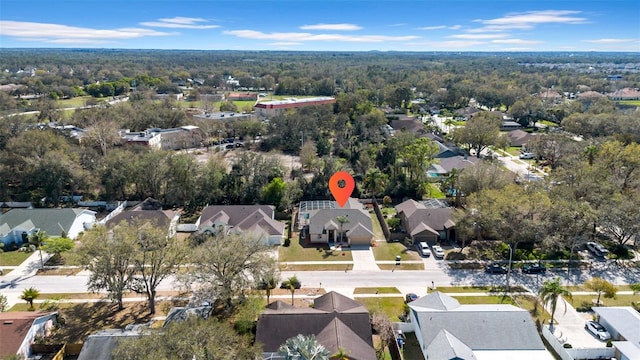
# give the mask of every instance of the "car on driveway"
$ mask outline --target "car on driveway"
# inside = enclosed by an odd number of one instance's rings
[[[522,272],[526,274],[544,274],[547,270],[545,266],[541,264],[524,264],[522,267]]]
[[[596,256],[601,257],[606,257],[606,255],[610,252],[600,244],[595,242],[588,242],[587,241],[586,246],[589,251]]]
[[[587,321],[585,324],[585,328],[591,333],[595,336],[602,341],[606,341],[611,339],[611,335],[608,332],[602,325],[595,321]]]
[[[425,242],[419,242],[417,245],[418,251],[422,256],[426,257],[430,257],[431,253],[431,252],[427,243]]]
[[[487,266],[486,266],[485,270],[487,273],[494,274],[505,274],[508,272],[506,267],[501,265],[497,263],[493,263]]]
[[[439,246],[438,245],[434,245],[432,248],[432,252],[436,258],[444,258],[445,254],[443,249]]]

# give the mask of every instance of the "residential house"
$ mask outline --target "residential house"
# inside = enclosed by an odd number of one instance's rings
[[[96,220],[96,212],[90,210],[78,208],[52,208],[42,209],[14,209],[0,215],[0,241],[4,243],[6,249],[19,247],[26,242],[28,237],[34,233],[40,231],[45,231],[48,236],[53,237],[58,237],[65,236],[74,239],[82,232],[92,227]]]
[[[299,204],[298,219],[298,226],[302,234],[311,244],[323,244],[346,243],[347,246],[362,245],[369,246],[374,236],[371,218],[369,213],[357,199],[349,198],[344,207],[339,207],[335,201],[326,200],[314,201],[304,201]]]
[[[28,358],[32,355],[31,350],[31,345],[37,336],[44,337],[48,332],[57,322],[57,312],[50,313],[34,312],[0,312],[0,358],[6,358],[16,354],[21,358]]]
[[[246,120],[250,120],[254,118],[252,114],[239,113],[231,112],[207,112],[200,115],[194,115],[194,119],[195,118],[208,121],[208,120],[217,121],[229,121]]]
[[[476,157],[463,156],[457,155],[458,156],[449,157],[438,159],[438,162],[431,165],[427,171],[427,175],[431,178],[443,178],[449,175],[454,169],[462,171],[467,168],[472,167],[478,164],[481,160]]]
[[[559,103],[563,100],[563,95],[556,91],[552,89],[546,89],[546,90],[538,94],[538,96],[541,100],[545,102]]]
[[[520,129],[515,129],[517,130],[512,130],[507,133],[507,136],[510,146],[517,147],[521,147],[527,144],[533,137],[538,136],[537,134],[532,134],[527,132]]]
[[[438,152],[435,156],[436,159],[441,159],[451,157],[458,156],[462,153],[461,152],[457,147],[453,146],[448,146],[443,143],[443,142],[436,140],[432,140],[438,147]]]
[[[409,303],[410,322],[413,326],[421,350],[425,359],[438,360],[462,359],[469,360],[551,360],[555,358],[546,350],[528,311],[508,304],[474,305],[462,305],[452,297],[437,291]]]
[[[200,233],[207,232],[212,234],[216,234],[220,232],[227,233],[232,231],[239,233],[250,232],[258,234],[263,237],[266,243],[270,245],[280,245],[285,237],[284,227],[284,223],[275,220],[275,207],[271,205],[213,205],[204,208],[201,215],[196,224]]]
[[[600,98],[606,96],[602,94],[595,91],[584,91],[586,92],[581,92],[576,95],[577,98],[580,99],[585,99],[594,100],[598,98]]]
[[[30,202],[20,202],[6,201],[4,202],[0,202],[0,209],[3,213],[8,211],[12,209],[22,208],[23,209],[29,209],[33,208],[33,204]]]
[[[615,358],[619,360],[627,360],[640,359],[640,315],[633,307],[593,307],[592,309],[597,316],[599,323],[605,327],[612,337],[612,343],[615,350]]]
[[[337,100],[332,97],[314,97],[312,98],[303,98],[305,99],[290,98],[279,100],[269,101],[257,103],[254,107],[254,111],[259,115],[264,117],[268,117],[283,113],[287,110],[299,107],[325,105],[334,104]]]
[[[280,301],[273,302],[263,311],[258,320],[256,334],[256,342],[262,345],[265,359],[276,354],[280,346],[288,339],[301,334],[306,336],[311,335],[332,354],[336,353],[341,349],[346,352],[349,359],[354,360],[367,360],[376,359],[368,310],[362,304],[335,292],[331,291],[315,299],[313,307],[294,307]]]
[[[433,245],[442,241],[455,241],[456,237],[455,232],[455,223],[452,217],[453,209],[441,200],[435,199],[420,202],[410,199],[396,206],[395,207],[402,226],[410,236],[414,243],[423,242]]]
[[[106,329],[90,335],[85,339],[80,353],[78,356],[78,360],[112,360],[112,353],[116,348],[119,342],[125,340],[138,338],[146,334],[143,330],[146,326],[130,326],[124,329]]]
[[[424,128],[424,124],[417,118],[401,114],[390,114],[386,116],[392,129],[396,131],[405,131],[412,132],[418,134],[422,134],[425,132]]]
[[[468,106],[468,107],[455,110],[455,117],[456,119],[467,120],[471,117],[476,113],[480,111],[475,107],[472,106]]]
[[[640,100],[640,92],[636,89],[628,88],[625,88],[606,94],[610,99],[615,100]]]
[[[171,237],[176,234],[178,222],[181,215],[179,211],[167,210],[162,210],[161,205],[153,199],[147,199],[129,210],[120,212],[106,221],[105,225],[108,229],[112,229],[122,223],[125,222],[129,224],[138,224],[149,223],[157,226],[162,229],[167,229],[168,236]]]
[[[515,121],[511,120],[503,120],[500,126],[500,131],[508,131],[516,129],[522,128],[522,125],[519,123]]]

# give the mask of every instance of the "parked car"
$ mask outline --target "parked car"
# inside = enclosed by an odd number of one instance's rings
[[[506,274],[508,271],[506,267],[501,265],[497,263],[492,263],[485,268],[485,270],[487,273],[496,274]]]
[[[528,152],[524,152],[519,155],[520,160],[521,159],[534,159],[535,156],[534,153]]]
[[[544,265],[540,264],[524,264],[522,267],[522,272],[526,274],[540,274],[545,273],[547,269]]]
[[[591,333],[595,336],[602,341],[606,341],[611,339],[611,335],[608,332],[602,325],[597,322],[593,321],[587,321],[585,324],[585,328]]]
[[[417,244],[418,250],[418,251],[422,256],[426,257],[430,257],[431,253],[431,252],[427,243],[425,242],[420,242]]]
[[[434,245],[432,248],[432,252],[436,258],[444,258],[445,254],[443,249],[439,246],[438,245]]]
[[[405,295],[405,302],[408,303],[409,303],[418,299],[420,297],[417,294],[413,293],[409,293]]]
[[[587,241],[586,246],[589,251],[596,256],[602,257],[606,257],[606,255],[610,252],[600,244],[595,242],[588,242]]]

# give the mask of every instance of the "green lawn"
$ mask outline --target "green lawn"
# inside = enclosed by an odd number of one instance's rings
[[[432,183],[428,183],[426,187],[425,195],[429,198],[437,198],[442,199],[446,198],[445,194],[441,191],[438,185],[439,184]]]
[[[600,306],[631,306],[631,301],[640,301],[640,295],[618,295],[613,299],[609,299],[602,296],[600,298]],[[571,304],[575,307],[577,307],[584,303],[591,304],[589,305],[595,306],[595,300],[597,299],[597,295],[577,295],[572,297]]]
[[[9,266],[18,266],[32,254],[32,253],[21,252],[17,251],[6,252],[0,253],[0,265]]]
[[[517,156],[520,154],[522,148],[521,147],[509,146],[511,147],[507,148],[507,151],[510,155]]]
[[[395,322],[399,321],[399,315],[403,314],[404,308],[404,299],[401,297],[379,297],[375,298],[365,297],[354,297],[354,300],[359,302],[365,306],[369,311],[371,313],[379,313],[384,314],[388,317],[391,322]]]
[[[487,286],[464,286],[460,287],[436,287],[436,290],[445,293],[465,293],[486,292],[490,292],[492,288],[493,287]]]
[[[558,125],[559,124],[546,120],[540,120],[539,122],[548,127],[557,127]]]
[[[354,294],[401,294],[399,290],[395,287],[367,287],[365,288],[355,288],[354,290]]]
[[[394,217],[397,213],[395,208],[391,206],[384,206],[381,208],[381,212],[386,216]]]
[[[56,103],[58,108],[59,108],[82,107],[86,105],[87,100],[91,99],[93,97],[89,96],[83,96],[79,97],[74,98],[57,100]]]
[[[593,292],[593,290],[587,288],[583,285],[579,285],[575,286],[565,286],[565,289],[571,292],[582,292],[584,291]],[[614,285],[617,290],[620,291],[631,291],[631,289],[629,285]]]
[[[296,233],[289,247],[281,246],[279,248],[279,261],[283,262],[300,261],[352,261],[353,259],[350,251],[330,251],[327,246],[315,245],[307,247],[303,247],[297,239],[298,237]]]
[[[548,323],[550,320],[550,315],[541,305],[537,303],[536,298],[532,296],[516,296],[515,300],[518,306],[524,309],[528,310],[534,321],[538,320],[542,323]]]
[[[380,224],[377,217],[373,211],[370,215],[371,218],[374,235],[374,240],[385,240],[385,237]]]
[[[398,266],[396,266],[392,264],[378,264],[378,267],[382,270],[424,270],[424,264],[422,263],[412,263],[408,264],[404,263],[404,264],[400,263],[402,264]]]
[[[623,105],[640,106],[640,100],[620,100],[622,101],[617,101],[617,103]]]
[[[338,264],[327,262],[328,263],[320,264],[299,265],[297,264],[293,265],[289,264],[280,264],[278,268],[282,271],[337,271],[352,270],[353,266],[352,264]]]
[[[391,261],[395,260],[396,256],[399,255],[401,256],[401,260],[421,260],[420,256],[414,251],[407,249],[402,243],[396,242],[391,243],[383,242],[378,242],[376,246],[372,248],[374,253],[375,259],[379,261]]]

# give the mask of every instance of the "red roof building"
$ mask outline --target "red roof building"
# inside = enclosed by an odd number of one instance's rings
[[[281,100],[262,102],[255,105],[254,109],[257,114],[266,117],[275,115],[285,111],[285,110],[298,107],[323,105],[336,103],[336,99],[331,97],[315,97],[313,98],[307,98],[301,99],[293,98],[289,98]]]

